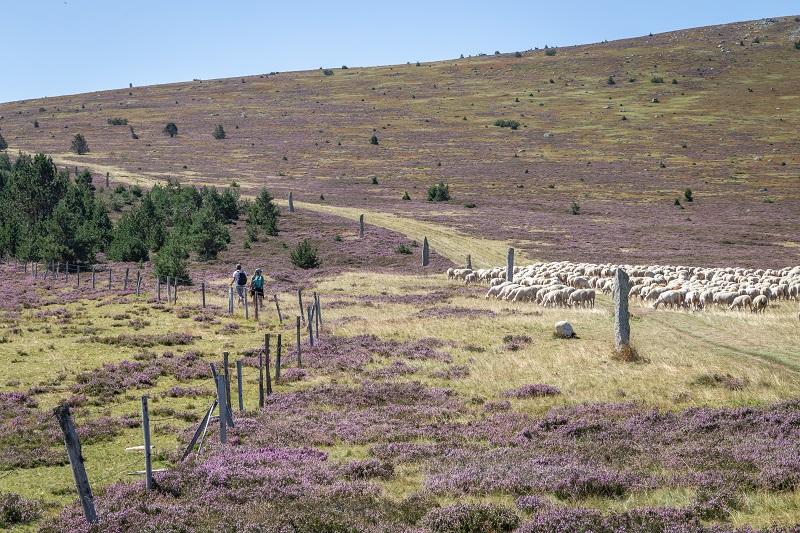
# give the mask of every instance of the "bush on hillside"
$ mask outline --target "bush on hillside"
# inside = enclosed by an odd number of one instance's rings
[[[5,150],[8,148],[8,144],[7,143],[3,137],[1,133],[0,135],[0,150]]]
[[[123,118],[110,118],[112,119],[108,119],[107,123],[110,125],[118,126],[119,125],[128,125],[128,120]]]
[[[162,277],[170,276],[176,278],[178,284],[190,284],[191,282],[189,275],[187,262],[189,254],[182,242],[183,238],[173,233],[166,241],[156,255],[154,262],[154,270],[156,275]]]
[[[220,140],[224,139],[226,138],[226,134],[224,129],[222,125],[218,124],[213,131],[212,135],[215,139]]]
[[[548,56],[555,56],[557,52],[557,49],[555,48],[548,48],[546,47],[545,51],[545,55]]]
[[[658,76],[654,76],[651,78],[651,82],[657,84],[665,83],[663,77]]]
[[[570,210],[571,214],[575,215],[579,215],[580,213],[580,206],[576,201],[572,201],[570,208]]]
[[[174,122],[170,122],[165,125],[164,130],[163,130],[165,134],[170,136],[171,137],[172,137],[176,136],[178,132],[178,128],[176,124]]]
[[[379,141],[378,136],[373,134],[370,139],[370,144],[375,145],[379,145]]]
[[[89,152],[89,147],[88,143],[82,134],[78,133],[73,138],[71,145],[71,151],[79,155],[82,155]]]
[[[446,201],[450,200],[449,185],[442,182],[438,182],[440,183],[432,185],[427,190],[428,201]]]
[[[509,128],[513,130],[517,130],[520,124],[516,120],[499,119],[494,122],[495,126],[503,128]]]
[[[296,266],[303,269],[309,269],[316,268],[320,265],[320,261],[317,255],[317,249],[312,246],[308,239],[305,239],[297,245],[291,253],[291,261]]]

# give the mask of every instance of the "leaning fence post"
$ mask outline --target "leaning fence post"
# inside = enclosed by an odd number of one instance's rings
[[[429,265],[429,244],[427,238],[428,237],[424,237],[423,243],[422,256],[422,266],[424,267]]]
[[[297,361],[297,366],[301,368],[301,317],[297,315],[296,320],[296,339]]]
[[[279,323],[281,324],[283,323],[283,319],[279,303],[277,294],[274,294],[274,300],[279,320]]]
[[[64,436],[64,440],[77,489],[87,523],[96,523],[97,517],[91,489],[84,465],[79,438],[73,424],[70,414],[69,408],[66,404],[62,404],[53,411],[58,421]]]
[[[313,307],[309,304],[307,311],[308,320],[307,321],[307,326],[309,337],[309,342],[311,347],[315,346],[314,345],[314,337],[313,326],[314,322],[313,315]]]
[[[217,402],[220,410],[219,414],[220,430],[219,428],[220,436],[220,444],[226,444],[227,440],[227,420],[228,410],[226,398],[226,392],[225,377],[223,376],[217,375],[216,379],[217,397]]]
[[[242,363],[241,359],[236,361],[237,381],[238,397],[239,411],[242,412],[244,411],[243,398],[243,384],[242,367]]]
[[[201,282],[201,299],[202,307],[205,308],[206,306],[206,301],[205,286],[205,282]]]
[[[282,341],[282,334],[279,333],[277,336],[276,357],[275,379],[276,385],[280,381],[281,365]]]
[[[365,231],[364,224],[364,214],[360,214],[359,219],[359,237],[363,239]]]
[[[153,485],[151,453],[150,434],[150,425],[148,407],[148,396],[144,394],[141,398],[142,414],[142,422],[144,442],[145,474],[145,486],[146,490],[152,490]]]

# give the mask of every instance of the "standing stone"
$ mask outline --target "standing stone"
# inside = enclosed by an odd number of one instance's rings
[[[472,264],[471,255],[469,254],[467,255],[466,264],[466,268],[472,270]]]
[[[364,214],[359,215],[359,237],[363,239],[365,231],[364,224]]]
[[[428,237],[424,237],[423,243],[422,256],[422,266],[424,267],[429,265],[429,244],[427,238]]]
[[[507,281],[512,282],[514,275],[514,248],[509,248],[507,255],[507,262],[506,277]]]
[[[292,213],[294,212],[293,195],[293,194],[290,190],[289,194],[288,199],[289,212]]]
[[[630,340],[630,330],[628,304],[628,299],[630,287],[629,277],[625,271],[621,268],[617,268],[615,276],[615,280],[613,288],[613,297],[615,312],[615,320],[614,324],[615,334],[615,347],[618,352],[629,346]]]

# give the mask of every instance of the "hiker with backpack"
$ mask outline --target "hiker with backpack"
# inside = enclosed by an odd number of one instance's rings
[[[236,269],[233,274],[233,278],[231,282],[231,287],[235,284],[239,302],[244,305],[244,299],[246,295],[247,277],[247,272],[243,269],[241,264],[237,264]]]
[[[262,269],[258,268],[255,272],[250,284],[250,292],[254,302],[258,305],[260,305],[263,309],[264,289],[265,281],[262,273]]]

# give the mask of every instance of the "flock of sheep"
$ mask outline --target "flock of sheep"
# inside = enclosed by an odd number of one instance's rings
[[[446,271],[448,279],[462,280],[467,284],[488,284],[489,288],[485,297],[517,302],[533,302],[548,307],[594,307],[596,291],[612,293],[616,268],[623,268],[630,278],[630,296],[652,304],[654,308],[665,307],[698,310],[716,306],[729,309],[748,309],[754,312],[763,312],[771,301],[782,299],[800,300],[800,266],[781,269],[710,268],[656,265],[649,266],[576,263],[563,261],[537,264],[514,268],[513,280],[506,280],[506,266],[487,269],[451,268]]]

